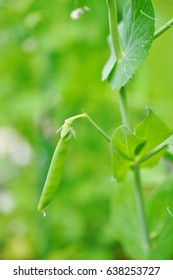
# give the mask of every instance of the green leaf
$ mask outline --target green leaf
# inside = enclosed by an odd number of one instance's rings
[[[142,229],[142,225],[137,212],[135,198],[135,193],[133,183],[133,178],[129,175],[126,182],[117,185],[112,196],[109,226],[111,229],[111,234],[121,245],[128,258],[136,260],[144,259],[155,260],[167,260],[172,258],[173,246],[173,218],[169,213],[168,208],[173,214],[173,195],[172,178],[168,178],[165,182],[158,186],[158,181],[157,170],[148,171],[150,172],[145,173],[145,177],[155,176],[157,177],[152,179],[152,186],[156,190],[152,193],[150,187],[149,189],[145,188],[145,203],[147,215],[147,220],[149,228],[150,242],[150,249],[148,249]],[[151,188],[151,180],[149,180],[149,185]]]
[[[124,156],[132,160],[135,158],[136,154],[140,152],[140,148],[138,152],[138,147],[141,147],[141,144],[144,145],[145,141],[139,137],[134,134],[133,133],[132,131],[127,128],[127,126],[123,125],[117,129],[113,135],[112,140],[112,144],[115,144],[122,154],[124,154]]]
[[[138,214],[136,205],[135,196],[135,191],[133,178],[129,175],[125,183],[118,184],[115,189],[114,193],[112,196],[111,206],[110,221],[109,225],[115,238],[121,245],[128,258],[138,260],[143,259],[147,259],[149,254],[148,245],[146,242],[145,234],[143,233],[143,229],[141,221]]]
[[[115,53],[113,49],[113,46],[110,34],[108,37],[108,43],[111,53],[111,54],[103,69],[102,74],[102,81],[106,80],[113,69],[115,65],[116,61],[116,58]]]
[[[103,70],[102,75],[102,80],[108,79],[112,89],[118,88],[119,89],[127,83],[141,63],[144,61],[147,56],[153,40],[154,30],[154,20],[151,18],[154,18],[154,12],[151,0],[131,0],[126,2],[126,6],[124,3],[123,19],[119,27],[119,31],[121,39],[124,56],[120,61],[118,61],[113,51],[111,50],[111,55]],[[111,48],[113,48],[111,42]]]
[[[146,140],[146,143],[139,155],[139,159],[141,159],[147,157],[151,153],[156,150],[158,150],[157,152],[153,153],[152,157],[148,157],[148,159],[141,164],[141,167],[148,167],[152,166],[158,162],[165,152],[167,148],[165,143],[165,147],[160,150],[158,149],[160,145],[164,146],[165,141],[170,135],[171,134],[169,130],[159,117],[149,108],[147,108],[147,112],[146,116],[142,122],[137,126],[135,130],[135,134],[142,138]]]
[[[113,175],[119,183],[124,180],[130,167],[132,167],[135,163],[140,162],[140,167],[149,167],[154,165],[158,162],[165,152],[167,148],[167,145],[173,144],[173,136],[169,137],[171,133],[164,123],[161,120],[152,110],[148,108],[146,116],[142,122],[137,126],[134,133],[130,130],[124,125],[115,130],[111,140],[112,163],[113,169]]]
[[[173,135],[172,135],[167,139],[166,140],[165,142],[164,140],[164,144],[169,146],[173,146]]]
[[[163,142],[163,146],[164,145],[166,146],[164,155],[164,158],[170,162],[172,165],[173,161],[173,152],[172,148],[173,144],[173,135],[170,136],[170,137],[166,139],[167,140]],[[169,149],[166,148],[170,147]],[[166,150],[167,149],[167,152]]]
[[[118,128],[114,133],[111,140],[112,154],[113,175],[119,182],[124,180],[126,175],[136,156],[138,154],[145,143],[145,140],[142,139],[134,134],[124,125]]]
[[[136,127],[135,132],[136,135],[146,140],[146,143],[140,154],[140,156],[145,155],[163,142],[169,137],[171,133],[169,130],[159,117],[149,108],[147,108],[147,112],[146,116],[142,122]]]
[[[166,159],[170,165],[170,166],[173,165],[173,154],[171,152],[167,151],[166,151],[164,155],[164,159]]]
[[[168,178],[162,185],[157,188],[152,197],[149,201],[149,220],[150,232],[152,248],[149,259],[167,260],[172,258],[173,246],[173,218],[169,211],[173,213],[173,197],[172,178]]]
[[[145,161],[140,164],[141,167],[150,167],[158,163],[159,161],[164,155],[166,151],[167,147],[165,147],[165,148],[160,151],[159,151],[154,155]]]
[[[130,167],[132,163],[131,162],[127,157],[126,159],[122,153],[121,155],[121,153],[116,146],[112,146],[112,161],[113,173],[114,179],[115,177],[117,181],[120,182],[124,180]]]

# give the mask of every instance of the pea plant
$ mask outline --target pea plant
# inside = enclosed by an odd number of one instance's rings
[[[117,184],[121,184],[125,182],[128,173],[133,174],[134,187],[135,207],[137,213],[138,221],[140,221],[143,238],[143,244],[146,254],[141,256],[144,258],[149,258],[149,252],[154,243],[147,221],[145,205],[143,200],[144,194],[142,187],[141,176],[141,169],[145,167],[150,167],[158,163],[168,150],[169,146],[173,145],[173,137],[172,133],[163,122],[151,108],[147,108],[145,118],[134,128],[127,100],[127,88],[130,81],[142,62],[147,58],[150,49],[153,42],[172,26],[173,19],[164,24],[159,30],[155,31],[155,16],[153,6],[151,0],[138,0],[122,1],[121,10],[117,11],[117,0],[106,0],[108,12],[108,18],[110,34],[108,37],[108,42],[110,50],[110,56],[103,69],[102,74],[102,81],[108,80],[112,90],[116,90],[118,93],[119,106],[122,120],[122,125],[115,129],[111,137],[94,122],[88,114],[84,112],[66,120],[62,127],[58,131],[60,134],[60,140],[55,150],[38,206],[38,210],[46,214],[43,210],[50,202],[55,194],[61,181],[68,146],[71,136],[76,137],[76,133],[73,127],[73,122],[80,118],[88,120],[109,143],[111,151],[113,175]],[[77,19],[89,10],[88,6],[83,8],[79,8],[71,13],[71,18]],[[172,211],[168,208],[172,205],[167,205],[167,214],[172,218]]]

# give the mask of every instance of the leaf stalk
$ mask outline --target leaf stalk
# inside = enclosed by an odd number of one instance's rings
[[[173,27],[173,18],[170,20],[159,29],[155,32],[154,36],[154,40],[158,38],[160,36],[170,28]]]
[[[111,142],[111,138],[106,134],[104,130],[97,125],[89,115],[85,113],[86,118],[96,129],[108,142]]]
[[[167,147],[169,145],[162,143],[164,144],[161,144],[154,149],[152,151],[145,155],[141,158],[139,159],[138,164],[140,164],[144,162],[152,157]]]
[[[101,127],[97,125],[94,121],[87,113],[83,111],[83,113],[82,114],[76,115],[65,120],[64,125],[59,128],[57,132],[64,130],[65,132],[63,133],[67,134],[66,130],[67,131],[68,131],[70,126],[71,131],[73,129],[72,126],[72,125],[75,120],[83,118],[83,119],[87,119],[101,135],[109,142],[111,141],[111,139]],[[73,134],[74,137],[76,135],[75,131],[71,134]]]

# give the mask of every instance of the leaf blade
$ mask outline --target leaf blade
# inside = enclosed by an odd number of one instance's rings
[[[149,152],[156,147],[166,140],[170,135],[171,133],[169,130],[160,118],[149,108],[147,108],[147,111],[146,116],[142,122],[136,127],[135,132],[136,135],[143,138],[147,140],[145,147],[142,150],[141,155],[143,155]]]
[[[120,182],[124,180],[129,169],[133,164],[133,162],[136,156],[140,151],[141,147],[145,144],[145,140],[137,136],[124,125],[123,125],[116,129],[112,137],[111,142],[112,158],[113,174],[119,183]]]
[[[108,80],[113,91],[115,88],[119,89],[126,84],[133,75],[141,63],[145,60],[148,55],[148,52],[151,46],[153,39],[155,27],[154,26],[154,20],[151,19],[154,18],[154,10],[152,4],[150,0],[131,0],[127,7],[125,4],[125,11],[123,17],[123,23],[120,24],[119,28],[121,36],[122,44],[124,48],[124,57],[118,62],[116,58],[112,51],[109,59],[109,63],[111,60],[111,64],[107,63],[103,70],[102,75],[102,80],[108,79]]]

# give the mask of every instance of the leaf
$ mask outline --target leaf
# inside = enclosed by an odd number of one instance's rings
[[[124,180],[125,177],[137,154],[138,154],[145,143],[145,140],[142,139],[134,134],[124,125],[116,129],[111,139],[112,155],[113,175],[119,182]]]
[[[164,144],[169,146],[173,146],[173,135],[172,135],[167,139],[166,140],[165,142],[164,140]]]
[[[166,152],[164,154],[164,158],[170,162],[172,165],[173,161],[173,146],[172,148],[173,144],[173,135],[170,136],[170,137],[166,139],[167,140],[163,142],[163,145],[168,146],[168,148]]]
[[[139,155],[139,159],[145,156],[151,152],[161,144],[162,144],[166,143],[165,140],[169,137],[171,133],[169,130],[159,117],[149,108],[147,108],[147,112],[146,116],[142,122],[137,126],[135,130],[135,134],[142,138],[146,140],[146,143],[144,147],[141,151]],[[165,144],[165,148],[158,152],[153,156],[145,161],[141,164],[141,167],[148,167],[152,166],[158,162],[165,152],[167,148]]]
[[[157,188],[149,202],[149,209],[150,217],[149,221],[152,248],[149,259],[166,260],[171,259],[173,251],[173,218],[169,212],[169,211],[173,212],[173,197],[172,178],[168,178],[162,185]]]
[[[115,53],[113,49],[113,45],[111,40],[111,36],[109,34],[108,39],[108,44],[111,51],[111,54],[103,69],[102,74],[102,81],[106,80],[113,69],[115,65],[116,61],[116,58]]]
[[[114,192],[112,196],[111,206],[110,221],[109,226],[112,231],[112,235],[114,235],[115,239],[120,243],[128,258],[138,260],[143,259],[147,259],[149,254],[149,250],[143,230],[141,220],[138,215],[135,198],[135,191],[133,179],[130,175],[126,182],[117,185]]]
[[[145,143],[145,141],[136,135],[124,125],[122,125],[117,129],[113,135],[112,140],[113,142],[118,148],[121,152],[123,154],[128,158],[132,160],[135,158],[137,152],[137,148]],[[139,150],[138,153],[140,150],[139,148]]]
[[[171,133],[169,130],[159,117],[149,108],[147,108],[147,112],[146,116],[142,122],[136,127],[135,132],[136,135],[146,140],[146,143],[140,154],[140,156],[147,154],[149,152],[166,140],[170,135]]]
[[[122,153],[121,155],[121,153],[116,146],[112,147],[112,158],[113,174],[114,178],[116,178],[118,182],[120,182],[124,180],[130,167],[132,163],[131,162],[127,157],[126,159]]]
[[[164,158],[165,159],[167,160],[169,165],[172,166],[173,164],[173,154],[168,151],[166,153],[165,151]]]
[[[130,130],[124,125],[115,130],[111,140],[112,163],[113,169],[113,175],[119,183],[124,180],[130,167],[132,167],[136,162],[140,162],[140,159],[146,158],[148,159],[141,162],[140,165],[142,167],[149,167],[154,165],[158,162],[165,152],[168,147],[165,145],[173,144],[173,136],[169,137],[171,133],[164,123],[161,120],[149,107],[148,107],[146,116],[142,122],[137,126],[134,133]],[[161,145],[164,146],[161,150],[157,148]],[[151,154],[153,152],[152,156],[147,156]]]
[[[135,198],[135,194],[132,177],[129,175],[126,182],[117,185],[112,196],[109,226],[111,229],[111,234],[121,245],[128,258],[136,260],[144,259],[153,260],[167,260],[172,258],[173,252],[173,217],[169,214],[168,209],[173,213],[173,195],[172,178],[168,178],[165,182],[158,186],[154,178],[152,186],[157,186],[151,197],[150,189],[148,194],[145,198],[145,203],[149,230],[150,240],[150,248],[148,248],[142,228],[142,224],[137,212]],[[157,176],[157,171],[152,171],[152,176]],[[145,176],[150,178],[150,172],[145,174]],[[147,194],[147,188],[144,193]]]
[[[112,89],[119,89],[126,84],[135,72],[141,63],[145,60],[147,56],[153,40],[154,30],[154,20],[151,18],[154,18],[154,12],[151,0],[131,0],[126,2],[126,5],[124,5],[123,15],[123,19],[119,27],[119,31],[122,43],[124,53],[124,57],[118,62],[113,51],[111,51],[111,55],[103,70],[102,75],[102,80],[108,79],[109,82]],[[112,42],[111,44],[111,50],[112,48]]]
[[[165,148],[158,152],[150,158],[145,161],[139,165],[142,167],[151,167],[159,162],[159,160],[163,157],[165,153],[167,148],[165,146]]]

